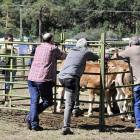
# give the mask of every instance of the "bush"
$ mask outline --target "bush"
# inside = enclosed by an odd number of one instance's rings
[[[87,29],[85,30],[87,31],[78,33],[71,38],[77,39],[84,38],[86,38],[88,40],[96,39],[100,39],[101,37],[101,33],[105,32],[103,28],[98,28],[96,29]]]
[[[113,30],[108,30],[110,31],[107,31],[106,35],[106,39],[110,40],[111,39],[117,39],[117,35],[114,31],[113,33]]]

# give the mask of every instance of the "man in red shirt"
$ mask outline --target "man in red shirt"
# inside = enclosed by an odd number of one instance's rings
[[[35,131],[43,130],[43,128],[39,126],[39,120],[38,115],[44,111],[47,108],[52,105],[53,96],[52,89],[52,88],[55,83],[56,74],[57,66],[57,60],[62,60],[66,58],[67,54],[61,51],[58,47],[54,45],[54,36],[50,33],[48,33],[44,35],[43,38],[44,43],[37,47],[32,65],[28,78],[28,84],[30,95],[31,102],[30,107],[30,112],[29,114],[24,116],[24,121],[26,122],[27,126],[30,130]],[[42,102],[40,104],[39,101],[40,97],[42,98]]]

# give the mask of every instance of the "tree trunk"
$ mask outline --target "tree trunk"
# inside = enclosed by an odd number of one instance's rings
[[[39,42],[42,42],[42,8],[41,8],[39,16]]]
[[[20,7],[20,41],[23,41],[22,30],[22,18],[21,13],[22,15],[22,7]]]

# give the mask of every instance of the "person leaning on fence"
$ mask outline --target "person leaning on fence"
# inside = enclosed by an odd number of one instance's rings
[[[55,83],[56,74],[57,66],[57,60],[63,60],[66,58],[67,54],[61,51],[58,47],[54,45],[54,36],[50,33],[48,33],[44,35],[43,38],[44,43],[37,47],[33,62],[28,76],[28,86],[30,94],[30,101],[31,99],[30,108],[30,112],[29,114],[24,116],[24,120],[27,126],[30,130],[35,131],[43,130],[43,128],[39,126],[39,114],[41,113],[47,108],[52,105],[53,96],[52,89]],[[39,101],[40,97],[42,98],[42,102],[40,104]]]
[[[59,76],[59,80],[61,84],[65,87],[66,87],[65,96],[66,94],[66,100],[64,113],[64,117],[62,131],[62,135],[72,134],[74,133],[70,130],[70,126],[71,116],[72,110],[78,111],[79,109],[79,104],[75,105],[76,98],[79,98],[79,85],[80,79],[85,69],[86,63],[86,61],[90,59],[93,60],[98,60],[99,58],[100,57],[87,49],[87,42],[85,38],[82,38],[77,41],[76,47],[75,47],[69,51],[69,52],[62,68],[60,71]]]
[[[11,53],[11,48],[12,44],[9,43],[12,42],[13,42],[13,35],[11,34],[5,34],[4,38],[5,42],[10,42],[7,44],[7,48],[5,44],[1,46],[1,54],[10,55]],[[3,86],[3,94],[7,94],[9,93],[10,83],[5,83]],[[8,96],[3,96],[2,99],[1,105],[2,104],[6,107],[10,106],[9,105]],[[1,61],[7,62],[5,63],[8,65],[10,65],[10,57],[1,57]],[[6,75],[5,82],[9,82],[10,80],[10,71],[6,70]],[[13,68],[16,68],[17,62],[16,58],[13,58],[13,66],[14,64]],[[14,50],[18,50],[18,47],[13,47],[13,55],[14,53],[15,55],[15,51]],[[15,76],[16,75],[16,71],[12,71],[12,76]],[[15,78],[12,78],[12,82],[14,82]],[[11,66],[7,67],[7,68],[11,68],[9,67]],[[13,84],[11,84],[12,86],[13,88]]]
[[[33,56],[34,56],[36,49],[37,45],[29,45],[30,55]],[[30,69],[33,61],[33,58],[29,58],[28,62],[29,66],[29,70]]]
[[[134,107],[134,111],[136,126],[134,130],[134,132],[140,132],[140,42],[139,38],[135,37],[131,37],[133,38],[130,38],[129,43],[129,48],[128,48],[125,50],[121,52],[117,53],[114,54],[114,59],[123,58],[129,58],[131,69],[132,74],[134,83],[134,90],[133,88],[134,94],[133,103]]]

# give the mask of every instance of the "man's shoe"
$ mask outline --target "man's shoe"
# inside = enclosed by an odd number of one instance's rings
[[[31,130],[31,123],[28,116],[29,115],[25,115],[23,118],[26,124],[27,128]]]
[[[32,131],[43,131],[43,127],[37,126],[34,128],[32,128]]]
[[[136,128],[135,127],[134,132],[140,132],[140,128]]]
[[[4,107],[9,107],[9,102],[5,102],[4,105]]]
[[[69,129],[65,131],[63,131],[62,130],[61,135],[73,135],[74,133]]]
[[[74,110],[72,111],[73,115],[73,117],[83,116],[82,115],[84,114],[84,110],[78,109],[79,110]]]

